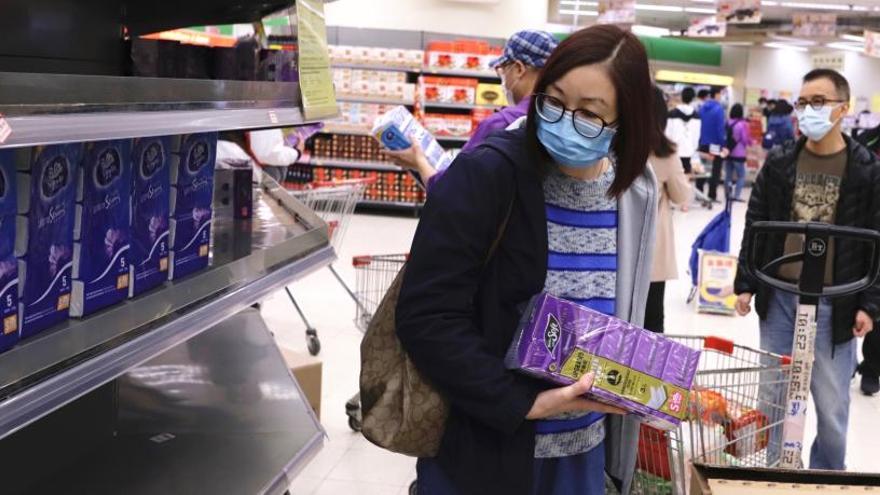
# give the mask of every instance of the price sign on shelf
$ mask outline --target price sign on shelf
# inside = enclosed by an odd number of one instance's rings
[[[0,114],[0,144],[3,144],[8,139],[12,132],[12,129],[8,122],[2,114]]]
[[[303,109],[307,119],[314,120],[335,116],[338,111],[336,99],[330,71],[330,65],[327,41],[325,19],[323,9],[323,1],[317,0],[297,0],[296,5],[299,61],[298,66]]]

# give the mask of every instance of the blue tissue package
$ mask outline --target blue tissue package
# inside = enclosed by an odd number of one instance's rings
[[[18,284],[19,280],[17,260],[14,253],[16,234],[17,199],[16,194],[16,169],[13,152],[9,150],[0,150],[0,319],[2,319],[2,331],[0,331],[0,352],[13,347],[19,339],[18,316]]]
[[[74,278],[70,314],[74,317],[85,316],[122,301],[127,297],[130,278],[129,261],[131,214],[131,139],[95,142],[86,144],[80,171],[80,191],[81,203],[77,211],[81,215],[79,236],[74,254]]]
[[[132,183],[132,211],[131,248],[129,258],[131,266],[130,288],[129,295],[133,297],[158,286],[168,279],[169,263],[169,206],[171,188],[169,176],[171,137],[137,138],[133,144]]]
[[[170,280],[176,280],[208,267],[213,193],[213,178],[216,153],[217,133],[201,133],[181,136],[179,148],[172,160],[172,180],[174,184],[172,195],[171,243],[172,247],[169,275]]]
[[[81,144],[67,144],[35,147],[32,151],[30,174],[18,174],[26,177],[29,184],[30,206],[26,221],[27,229],[27,248],[19,266],[25,270],[19,275],[23,282],[20,291],[20,310],[21,338],[26,338],[68,318],[72,286],[73,246],[73,233],[75,221],[75,203],[78,168],[82,152]],[[27,194],[25,190],[19,190],[18,194]]]

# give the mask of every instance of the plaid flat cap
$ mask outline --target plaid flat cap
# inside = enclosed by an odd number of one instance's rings
[[[490,67],[495,68],[514,61],[519,61],[528,66],[542,68],[558,44],[557,38],[546,32],[537,30],[524,30],[516,33],[509,38],[505,45],[502,56],[492,61]]]

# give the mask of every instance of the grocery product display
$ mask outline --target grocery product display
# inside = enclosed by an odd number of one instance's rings
[[[168,279],[169,263],[169,220],[171,185],[169,172],[171,141],[170,137],[135,139],[133,143],[132,166],[132,212],[131,245],[129,257],[130,271],[129,281],[130,285],[129,296],[133,297],[160,285]]]
[[[0,150],[0,289],[0,318],[3,322],[0,334],[0,352],[12,347],[18,341],[19,325],[18,313],[19,309],[18,305],[19,293],[18,263],[15,256],[16,230],[16,219],[18,211],[16,184],[16,166],[13,152],[5,150]]]
[[[534,298],[525,312],[519,330],[515,336],[506,360],[508,367],[564,385],[572,384],[589,371],[595,372],[596,378],[588,395],[598,400],[618,406],[642,418],[648,424],[663,429],[673,429],[687,416],[689,392],[694,380],[700,358],[700,351],[615,318],[565,300],[544,293]]]

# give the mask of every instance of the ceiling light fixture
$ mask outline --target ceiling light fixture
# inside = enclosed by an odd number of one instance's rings
[[[782,7],[797,8],[819,10],[848,11],[850,11],[850,5],[845,5],[825,3],[790,2],[782,2]]]
[[[631,30],[634,34],[642,36],[656,37],[669,36],[671,32],[669,29],[659,27],[644,25],[633,25]]]
[[[634,5],[636,10],[652,11],[663,12],[683,12],[684,8],[679,6],[660,5],[654,4],[642,4],[638,3]]]
[[[708,8],[690,7],[685,7],[684,11],[689,13],[704,14],[716,14],[717,10]]]
[[[771,7],[775,7],[779,5],[779,3],[778,1],[774,1],[764,0],[766,1],[762,1],[761,4],[763,6]]]
[[[764,43],[763,46],[776,49],[797,51],[804,52],[808,51],[807,47],[791,45],[783,43],[777,43],[771,42],[769,43]]]
[[[598,6],[598,2],[587,1],[575,0],[561,0],[560,5],[579,7],[580,6],[594,7]]]
[[[836,49],[849,51],[856,52],[864,52],[864,47],[860,45],[841,42],[833,42],[825,45],[826,47]]]
[[[592,11],[570,10],[560,10],[559,13],[563,15],[592,16],[598,16],[598,11]]]
[[[861,36],[849,34],[844,34],[839,37],[845,40],[855,42],[862,43],[866,42],[864,36]]]
[[[695,3],[716,4],[716,0],[690,0]]]
[[[720,42],[716,43],[723,46],[740,46],[744,47],[749,46],[753,46],[755,43],[751,41],[724,41]]]

